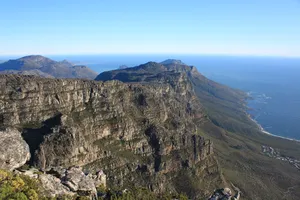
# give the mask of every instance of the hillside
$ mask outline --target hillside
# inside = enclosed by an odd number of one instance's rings
[[[273,148],[279,149],[286,155],[300,160],[299,143],[277,138],[261,133],[258,127],[248,116],[246,112],[246,102],[247,96],[244,92],[227,87],[210,80],[199,73],[196,68],[192,66],[188,66],[177,60],[168,60],[161,63],[150,62],[136,67],[126,69],[109,71],[101,73],[96,79],[105,81],[110,80],[120,80],[124,82],[138,82],[145,85],[153,84],[163,76],[177,72],[180,72],[185,74],[201,104],[203,111],[207,114],[209,121],[201,125],[198,131],[200,135],[211,139],[214,143],[214,151],[219,162],[226,179],[239,187],[243,193],[243,199],[298,199],[300,186],[299,175],[299,170],[295,167],[287,162],[283,162],[267,156],[262,153],[262,146],[270,146]]]
[[[41,56],[33,55],[31,56],[27,56],[14,60],[10,60],[6,62],[0,64],[0,74],[15,74],[30,75],[34,75],[43,77],[68,78],[77,78],[94,79],[98,74],[85,66],[75,66],[69,62],[65,60],[60,62],[57,62],[48,58]]]
[[[209,80],[202,75],[192,66],[188,66],[177,60],[167,60],[164,64],[151,62],[136,67],[117,70],[102,73],[97,77],[97,81],[73,79],[57,79],[18,75],[0,75],[0,147],[3,154],[0,158],[1,169],[13,170],[26,164],[33,166],[46,174],[46,182],[66,184],[63,177],[67,176],[70,170],[81,177],[75,179],[87,180],[92,186],[87,189],[95,195],[94,175],[88,176],[103,170],[107,178],[107,187],[120,190],[140,187],[147,188],[156,195],[169,193],[176,194],[185,194],[192,199],[206,199],[216,188],[231,187],[231,182],[242,191],[242,199],[252,200],[281,199],[298,199],[300,188],[300,173],[295,164],[286,160],[300,161],[299,143],[278,138],[263,134],[247,115],[245,101],[247,97],[242,91],[236,90]],[[276,149],[276,154],[272,155],[263,151],[271,148]],[[71,168],[78,165],[82,168]],[[79,186],[74,191],[80,191]],[[52,194],[56,191],[51,188]],[[80,185],[86,189],[85,184]]]
[[[157,193],[168,192],[184,193],[193,198],[207,196],[217,187],[224,184],[224,180],[220,172],[218,164],[213,152],[213,143],[198,134],[199,127],[207,120],[201,106],[184,74],[174,73],[167,77],[162,76],[161,84],[146,85],[136,84],[128,84],[117,81],[99,82],[94,81],[63,79],[48,79],[29,76],[0,75],[0,120],[0,126],[4,129],[17,129],[29,146],[30,159],[28,164],[47,171],[54,166],[81,166],[86,170],[95,172],[102,168],[108,178],[108,187],[127,188],[142,187],[150,188]],[[12,162],[18,159],[18,154],[10,153],[5,160],[11,156],[17,158],[3,165],[18,166]],[[170,84],[164,83],[166,77]],[[6,148],[4,143],[2,148]]]
[[[197,71],[196,67],[187,65],[178,60],[170,59],[160,63],[150,62],[131,68],[115,70],[101,73],[97,76],[95,80],[100,80],[104,81],[111,80],[119,80],[123,82],[139,82],[145,84],[156,81],[157,77],[163,73],[167,73],[171,74],[175,72],[178,73],[185,73],[192,86],[195,93],[204,106],[207,113],[210,117],[211,121],[220,127],[230,131],[237,131],[242,130],[242,132],[250,132],[253,128],[256,129],[256,125],[249,119],[245,111],[246,109],[245,101],[247,96],[244,92],[231,88],[208,79]]]

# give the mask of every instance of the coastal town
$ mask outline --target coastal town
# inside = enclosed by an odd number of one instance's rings
[[[272,148],[274,147],[266,146],[262,145],[262,153],[272,158],[273,158],[287,162],[288,162],[294,166],[299,170],[300,170],[300,160],[297,160],[297,159],[282,155],[281,155],[279,150],[277,149]]]

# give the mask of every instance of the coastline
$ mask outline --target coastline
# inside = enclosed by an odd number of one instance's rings
[[[292,141],[296,142],[300,142],[300,140],[290,138],[281,136],[275,135],[267,131],[255,120],[250,116],[251,115],[247,113],[248,118],[256,124],[259,129],[261,133],[266,134],[270,136],[271,136],[283,139]]]
[[[255,99],[254,98],[251,94],[251,92],[245,92],[247,96],[245,100],[246,100],[246,107],[247,109],[245,111],[247,115],[247,116],[251,121],[255,123],[261,133],[266,134],[270,136],[276,137],[278,138],[287,140],[296,142],[300,142],[300,140],[281,136],[273,134],[267,131],[263,128],[261,124],[257,123],[259,122],[257,121],[251,117],[251,115],[246,111],[250,109],[251,109],[248,105],[249,98],[251,100]]]

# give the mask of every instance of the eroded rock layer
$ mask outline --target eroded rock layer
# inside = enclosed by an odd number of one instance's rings
[[[158,192],[169,190],[189,193],[194,196],[206,194],[222,181],[214,155],[212,142],[200,136],[198,132],[198,126],[207,119],[200,103],[196,97],[188,80],[183,73],[174,73],[166,80],[162,79],[154,84],[143,85],[139,84],[127,84],[117,81],[102,82],[81,80],[55,79],[46,79],[29,76],[7,75],[0,75],[0,124],[1,128],[12,127],[17,128],[21,131],[24,139],[30,147],[31,157],[30,163],[42,169],[58,166],[66,167],[76,165],[82,166],[86,169],[96,171],[102,168],[108,176],[108,184],[124,187],[133,186],[144,186]]]

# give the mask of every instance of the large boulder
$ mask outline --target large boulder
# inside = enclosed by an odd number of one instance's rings
[[[12,170],[20,167],[26,163],[30,158],[30,153],[28,144],[24,141],[19,131],[15,129],[7,129],[3,131],[0,131],[0,168],[3,169]]]
[[[64,177],[62,177],[62,183],[68,187],[71,191],[76,192],[79,194],[89,196],[95,196],[97,195],[97,191],[95,186],[94,181],[90,176],[86,176],[80,167],[70,167],[66,172]]]

